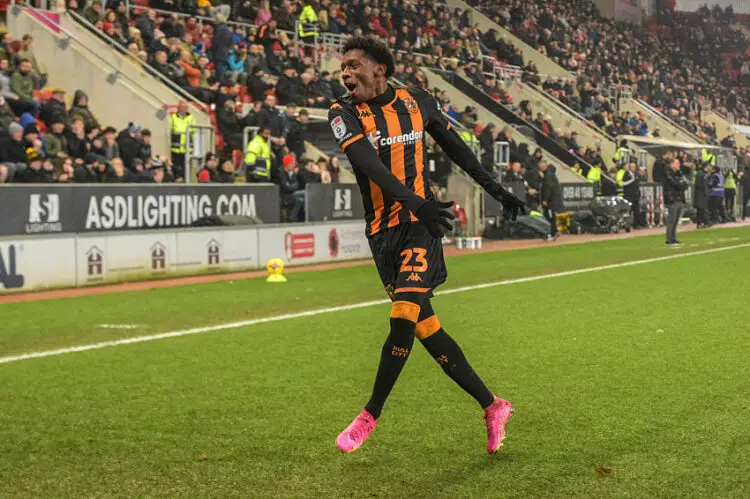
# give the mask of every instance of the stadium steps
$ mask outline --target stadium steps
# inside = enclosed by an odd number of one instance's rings
[[[480,31],[485,32],[491,30],[495,30],[500,37],[504,38],[522,52],[523,57],[526,62],[534,62],[537,66],[538,70],[541,75],[546,75],[551,77],[568,79],[575,78],[575,75],[566,70],[515,36],[509,31],[494,22],[478,10],[461,0],[447,0],[447,3],[451,8],[468,9],[470,12],[472,23],[478,25]]]
[[[668,117],[647,103],[637,99],[634,98],[626,100],[623,99],[620,103],[620,113],[628,111],[635,114],[642,113],[650,131],[652,133],[659,128],[661,138],[674,141],[688,143],[701,143],[697,137],[680,126]]]
[[[522,50],[525,62],[535,62],[541,77],[547,76],[560,77],[570,79],[575,79],[575,75],[567,71],[550,59],[522,41],[510,32],[492,21],[478,10],[460,0],[448,0],[448,5],[454,8],[470,9],[473,22],[479,25],[480,30],[485,31],[493,29],[503,36],[516,47]],[[632,99],[621,104],[621,111],[642,112],[646,115],[646,120],[650,130],[660,128],[662,137],[676,141],[693,143],[698,142],[697,138],[647,104]]]
[[[530,84],[518,81],[512,81],[507,85],[506,90],[513,98],[516,105],[525,100],[529,100],[534,113],[542,112],[552,124],[558,134],[564,133],[566,131],[577,132],[578,142],[581,146],[594,148],[601,147],[601,155],[608,169],[616,166],[612,159],[617,149],[618,145],[616,138],[609,135],[575,111],[556,99],[548,95],[541,89]],[[648,172],[651,172],[655,157],[649,153],[647,163]],[[632,144],[628,146],[637,153],[640,149]]]
[[[525,143],[529,148],[529,152],[533,153],[536,148],[541,146],[509,124],[498,115],[474,100],[461,90],[441,77],[440,75],[426,67],[421,67],[430,82],[430,87],[446,91],[450,99],[451,104],[461,109],[468,107],[476,107],[479,122],[484,126],[492,122],[496,124],[501,128],[508,126],[512,132],[513,139],[519,144]],[[548,150],[545,159],[556,166],[558,178],[561,183],[585,182],[584,178],[571,170],[566,163],[558,157],[550,158],[551,154]],[[490,102],[501,105],[462,78],[456,75],[461,80],[454,80],[459,84],[470,87],[486,96]]]
[[[135,121],[152,132],[152,146],[154,153],[168,155],[170,142],[168,108],[178,103],[152,90],[154,82],[141,77],[135,78],[112,63],[109,57],[100,53],[98,46],[85,37],[86,33],[72,26],[72,21],[61,14],[59,24],[54,20],[57,14],[16,5],[9,9],[7,19],[8,29],[13,37],[19,39],[27,33],[34,37],[36,47],[35,54],[40,65],[49,75],[48,87],[60,87],[71,97],[77,89],[85,91],[89,98],[89,107],[102,125],[122,129],[130,122]]]
[[[715,111],[709,110],[711,111],[703,111],[703,119],[716,125],[717,136],[719,140],[721,140],[731,134],[734,134],[737,146],[742,147],[750,147],[750,139],[732,129],[730,121],[725,117]]]

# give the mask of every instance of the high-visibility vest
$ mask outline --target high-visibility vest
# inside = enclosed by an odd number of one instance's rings
[[[463,130],[465,131],[461,132],[460,137],[468,146],[472,147],[472,145],[478,143],[478,139],[476,137],[472,132],[468,130]]]
[[[617,171],[616,178],[617,184],[618,186],[617,191],[617,195],[620,196],[624,196],[624,179],[626,172],[626,168],[622,168]]]
[[[170,117],[171,139],[171,151],[175,153],[185,153],[186,149],[187,131],[189,126],[195,125],[195,118],[189,113],[182,117],[175,113]]]
[[[256,135],[248,144],[245,159],[245,163],[249,169],[252,169],[256,175],[270,179],[271,157],[271,150],[267,141],[260,135]]]
[[[298,20],[299,20],[299,35],[302,37],[317,35],[317,31],[313,28],[312,30],[305,30],[305,25],[316,24],[318,23],[318,17],[314,9],[311,5],[306,5],[303,9]]]
[[[736,182],[734,178],[734,176],[730,171],[725,178],[724,188],[727,189],[736,189]]]
[[[711,166],[715,166],[716,164],[716,157],[714,153],[713,152],[709,152],[706,148],[702,149],[702,159],[703,163]]]
[[[619,165],[629,160],[630,152],[627,147],[619,147],[616,151],[613,158],[617,165]]]
[[[600,167],[596,166],[592,166],[589,170],[587,177],[587,181],[591,183],[597,184],[597,194],[601,194],[601,176],[602,172]]]

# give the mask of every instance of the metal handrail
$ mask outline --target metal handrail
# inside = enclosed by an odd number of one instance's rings
[[[91,54],[99,61],[110,68],[114,71],[115,79],[120,76],[126,79],[147,94],[154,100],[162,104],[161,112],[166,113],[169,104],[164,102],[157,96],[148,89],[142,86],[138,81],[134,80],[127,75],[123,73],[114,65],[100,56],[93,48],[87,46],[65,28],[57,21],[47,16],[46,11],[34,8],[27,1],[23,6],[18,4],[13,6],[12,13],[17,16],[21,14],[22,9],[27,9],[31,11],[48,22],[67,37],[68,41],[72,40]],[[161,119],[166,118],[165,113]],[[159,112],[156,113],[158,118]]]
[[[599,135],[611,141],[616,143],[616,138],[611,136],[605,131],[596,126],[591,124],[587,118],[557,99],[550,96],[536,85],[529,83],[522,83],[537,93],[545,97],[551,104],[556,106],[560,112],[565,113],[579,120],[587,127]]]
[[[664,120],[681,132],[687,135],[693,139],[698,143],[703,143],[694,134],[688,131],[674,121],[663,113],[659,111],[646,101],[640,99],[632,98],[633,101],[640,103],[645,106],[648,110],[658,117]]]
[[[182,98],[191,102],[199,108],[207,112],[207,105],[197,99],[163,75],[147,62],[143,61],[138,61],[143,67],[148,68],[149,72],[159,80],[164,83],[174,91]],[[75,12],[70,10],[65,12],[73,18],[73,19],[98,35],[104,37],[107,43],[113,45],[124,54],[128,54],[128,50],[123,46],[101,30],[97,28],[87,20]]]
[[[163,14],[186,19],[192,18],[196,19],[201,26],[205,22],[209,24],[215,24],[220,22],[213,18],[186,13],[140,6],[132,4],[128,6],[128,10],[153,11],[159,14]],[[229,25],[252,29],[256,31],[261,27],[254,24],[237,21],[231,21],[227,20],[225,24]],[[277,28],[278,32],[284,33],[290,36],[294,36],[295,32]]]

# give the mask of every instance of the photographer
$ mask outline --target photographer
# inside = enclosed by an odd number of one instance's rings
[[[682,244],[676,239],[677,228],[681,218],[685,200],[685,190],[689,187],[689,183],[684,177],[680,169],[680,161],[675,158],[670,162],[663,181],[663,190],[664,202],[667,208],[666,241],[666,246],[675,247]]]

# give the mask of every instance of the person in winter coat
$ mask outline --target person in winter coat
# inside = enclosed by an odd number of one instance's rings
[[[642,225],[640,206],[640,201],[641,197],[640,192],[640,181],[636,163],[630,162],[625,169],[624,175],[622,179],[623,193],[624,198],[631,203],[631,210],[633,218],[633,224],[636,228]]]
[[[494,144],[496,127],[493,123],[489,123],[481,132],[478,137],[481,153],[481,164],[488,172],[492,172],[494,165]]]
[[[74,93],[73,104],[69,112],[71,120],[76,116],[80,116],[84,121],[86,133],[88,133],[92,130],[100,128],[99,123],[88,108],[88,97],[86,93],[81,90],[78,90]]]
[[[52,92],[51,98],[47,102],[43,104],[38,118],[50,129],[55,121],[60,120],[66,125],[70,124],[69,116],[66,110],[64,99],[65,93],[63,89],[55,88]]]
[[[742,220],[744,221],[750,212],[750,208],[747,207],[750,202],[750,172],[747,166],[744,171],[740,175],[743,196],[742,203],[742,208],[741,212]]]
[[[710,194],[709,181],[709,175],[706,173],[704,164],[700,161],[696,167],[696,173],[694,186],[695,190],[693,198],[693,205],[697,212],[697,229],[709,228],[710,224],[708,214],[708,199]]]
[[[676,239],[677,228],[682,215],[685,199],[685,191],[689,186],[689,184],[680,171],[680,163],[678,159],[674,158],[670,162],[663,181],[663,193],[664,203],[667,209],[666,232],[666,245],[672,247],[682,244]]]
[[[237,113],[235,109],[235,101],[229,100],[224,103],[223,108],[217,114],[217,124],[220,132],[224,139],[225,146],[224,151],[243,150],[243,135],[244,127],[247,126],[243,119]]]
[[[225,74],[228,69],[229,52],[232,44],[232,33],[226,22],[229,16],[230,10],[230,5],[220,5],[216,10],[215,17],[217,22],[214,28],[214,34],[211,45],[211,58],[215,66],[217,80],[223,84],[225,81]]]
[[[290,124],[286,139],[286,144],[290,151],[295,153],[296,157],[301,158],[305,151],[305,144],[309,115],[306,109],[301,109],[297,118]]]
[[[126,183],[130,183],[132,180],[130,172],[125,168],[123,162],[119,157],[114,157],[111,161],[110,167],[106,171],[106,183],[113,183],[117,184]]]
[[[562,212],[565,208],[563,202],[562,189],[556,174],[556,170],[553,165],[549,165],[546,161],[539,162],[539,171],[543,174],[540,197],[544,215],[550,223],[551,227],[551,232],[547,240],[555,240],[558,236],[558,231],[556,218],[558,213]]]
[[[280,192],[283,206],[289,210],[288,222],[299,222],[300,216],[304,211],[305,195],[304,187],[299,174],[299,169],[293,155],[285,155],[282,161],[283,169],[279,179],[280,187]]]
[[[130,123],[127,128],[118,133],[117,142],[120,152],[120,156],[123,161],[125,167],[134,175],[140,171],[136,165],[136,159],[138,159],[141,146],[140,142],[141,128],[139,124],[135,123]]]

